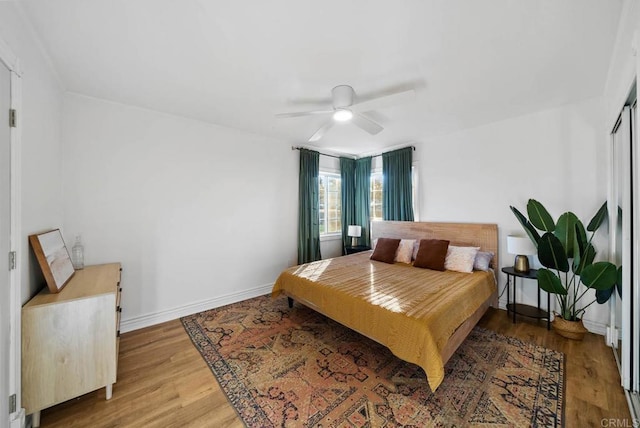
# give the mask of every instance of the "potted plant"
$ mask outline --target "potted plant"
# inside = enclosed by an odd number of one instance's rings
[[[537,248],[539,261],[545,267],[538,270],[537,279],[540,288],[555,295],[561,312],[555,315],[553,323],[555,330],[562,336],[574,339],[581,339],[586,330],[582,324],[582,316],[587,308],[595,302],[604,303],[609,297],[616,283],[620,283],[621,269],[617,269],[614,264],[604,261],[594,262],[596,250],[592,243],[595,233],[607,217],[606,202],[601,207],[588,224],[586,228],[573,212],[564,212],[555,223],[552,217],[543,205],[534,199],[530,199],[527,204],[528,218],[514,207],[510,206],[513,213]],[[596,296],[592,301],[586,302],[582,300],[591,289],[596,290]]]

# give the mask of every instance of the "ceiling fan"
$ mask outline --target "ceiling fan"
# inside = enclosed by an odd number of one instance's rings
[[[407,90],[360,102],[355,102],[356,96],[354,89],[348,85],[340,85],[332,88],[332,108],[324,110],[317,110],[276,114],[277,117],[296,117],[323,114],[332,114],[332,118],[309,138],[308,142],[315,142],[321,139],[328,130],[333,127],[336,122],[350,122],[372,135],[376,135],[384,129],[381,125],[362,114],[364,112],[370,111],[403,103],[413,99],[415,93],[413,89]]]

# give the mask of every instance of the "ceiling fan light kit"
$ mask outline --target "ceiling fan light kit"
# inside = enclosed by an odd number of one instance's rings
[[[353,114],[349,109],[339,108],[341,109],[336,109],[336,110],[333,115],[333,119],[336,121],[341,122],[345,122],[350,120],[353,118]]]
[[[379,124],[362,114],[364,112],[371,111],[380,108],[384,108],[408,101],[414,97],[414,91],[413,89],[392,94],[360,102],[355,102],[355,92],[351,86],[347,85],[338,85],[332,89],[332,110],[317,110],[301,112],[283,113],[276,115],[279,117],[297,117],[310,115],[325,114],[332,113],[332,120],[330,120],[321,127],[310,137],[309,142],[314,142],[320,140],[326,132],[332,127],[335,122],[350,122],[370,134],[375,135],[385,129]]]
[[[355,92],[351,86],[347,85],[340,85],[332,88],[332,102],[334,109],[348,107],[354,104]]]

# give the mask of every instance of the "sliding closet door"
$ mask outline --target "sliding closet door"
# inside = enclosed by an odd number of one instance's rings
[[[630,224],[631,237],[630,248],[630,256],[633,267],[629,284],[629,298],[624,300],[623,306],[631,319],[630,332],[629,352],[625,353],[629,360],[631,383],[630,390],[636,393],[640,392],[640,317],[638,299],[640,295],[640,254],[639,250],[640,236],[640,223],[637,218],[640,213],[639,200],[640,202],[638,184],[640,179],[638,169],[639,152],[636,129],[637,121],[637,101],[634,101],[629,112],[629,140],[631,155],[631,185],[630,193],[632,212]]]
[[[623,206],[629,205],[625,202],[625,191],[629,186],[624,184],[630,181],[630,171],[625,160],[629,158],[628,148],[625,153],[621,127],[623,117],[619,117],[611,135],[610,160],[610,186],[608,200],[609,232],[609,246],[610,250],[609,261],[618,266],[630,266],[629,262],[623,263],[623,246],[628,254],[629,248],[628,241],[629,233],[624,234],[623,230],[629,230],[623,227]],[[614,293],[609,300],[610,314],[610,326],[607,337],[608,344],[614,348],[616,359],[620,372],[622,372],[622,342],[621,338],[622,324],[622,304],[619,293]],[[629,272],[624,272],[625,277],[629,277]],[[627,244],[623,244],[626,236]]]
[[[612,313],[610,344],[616,348],[616,357],[620,367],[622,384],[625,389],[636,392],[640,389],[640,354],[637,349],[640,344],[640,318],[637,313],[636,299],[640,294],[637,281],[640,276],[637,249],[637,204],[638,162],[637,144],[634,143],[636,106],[625,106],[612,133],[611,162],[611,186],[609,197],[610,260],[622,268],[622,296],[613,295],[610,306]],[[621,329],[621,340],[618,344],[618,328]]]

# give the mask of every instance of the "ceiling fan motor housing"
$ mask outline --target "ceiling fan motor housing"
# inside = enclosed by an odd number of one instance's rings
[[[334,109],[349,107],[353,105],[355,92],[351,86],[345,85],[340,85],[332,88],[332,95],[333,105]]]

